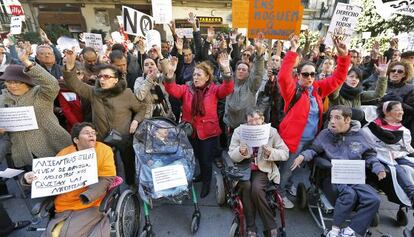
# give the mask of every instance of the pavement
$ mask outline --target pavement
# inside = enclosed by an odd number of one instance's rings
[[[207,237],[218,237],[227,236],[234,216],[229,208],[225,206],[221,207],[216,204],[215,195],[214,183],[212,183],[211,192],[205,199],[199,199],[200,210],[202,216],[199,230],[196,234],[192,235],[190,231],[191,218],[194,208],[191,200],[184,201],[182,205],[168,204],[158,206],[149,211],[154,231],[157,237],[184,237],[188,236]],[[288,237],[306,237],[321,236],[322,230],[318,228],[308,211],[299,210],[296,206],[295,208],[286,210],[286,228]],[[403,227],[398,227],[395,220],[395,217],[398,210],[398,205],[388,202],[383,194],[380,210],[380,225],[375,228],[371,228],[372,237],[380,237],[385,234],[395,237],[402,237]],[[10,192],[16,194],[15,198],[3,201],[2,202],[7,211],[13,220],[32,219],[28,208],[33,204],[33,200],[21,198],[19,190],[14,180],[12,179],[7,181]],[[40,236],[42,232],[28,232],[24,229],[14,232],[8,236],[15,237],[31,237]],[[413,218],[413,212],[409,210],[408,215],[409,219],[407,227],[412,228],[414,223]],[[264,236],[260,231],[263,230],[259,217],[257,215],[256,220],[259,230],[259,236]],[[45,227],[46,220],[35,227]],[[199,184],[196,184],[196,190],[200,189]],[[142,229],[143,223],[140,224]],[[280,226],[280,219],[278,223]]]

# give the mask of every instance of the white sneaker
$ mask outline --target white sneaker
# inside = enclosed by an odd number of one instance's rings
[[[286,191],[291,195],[294,197],[298,196],[297,195],[297,187],[294,185],[289,186],[291,187],[286,188]]]
[[[283,197],[284,206],[286,209],[290,209],[294,208],[294,204],[286,197]]]
[[[339,237],[339,231],[335,230],[331,230],[327,233],[326,237]]]
[[[339,237],[355,237],[357,236],[354,230],[353,230],[349,227],[342,229],[341,230]]]

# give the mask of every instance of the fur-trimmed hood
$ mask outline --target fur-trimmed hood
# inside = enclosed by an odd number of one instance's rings
[[[125,79],[123,78],[122,78],[118,80],[114,87],[107,89],[102,89],[101,84],[100,86],[99,80],[96,80],[95,85],[95,89],[94,89],[97,96],[102,97],[114,97],[122,93],[127,87],[127,83]]]

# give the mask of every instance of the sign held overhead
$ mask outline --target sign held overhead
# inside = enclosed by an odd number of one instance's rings
[[[141,36],[145,37],[148,31],[153,29],[155,24],[154,19],[150,16],[134,9],[129,7],[123,6],[122,7],[122,16],[125,32],[128,34],[137,36]]]

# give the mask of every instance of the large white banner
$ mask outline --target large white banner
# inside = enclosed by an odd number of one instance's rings
[[[377,13],[382,17],[387,20],[391,18],[394,13],[414,17],[414,0],[374,0],[375,5]]]
[[[31,186],[32,193],[31,191],[32,198],[51,196],[72,191],[98,182],[97,162],[95,149],[91,148],[73,153],[64,156],[33,159],[33,171],[36,177]]]
[[[11,132],[23,131],[34,130],[38,129],[38,126],[33,106],[27,106],[23,107],[16,107],[0,108],[0,128],[6,129],[6,131]]]
[[[153,29],[155,24],[154,19],[150,16],[141,12],[138,11],[132,8],[124,6],[122,6],[122,15],[124,27],[125,32],[128,34],[137,36],[141,36],[145,37],[148,31]]]
[[[333,46],[332,35],[335,31],[339,31],[344,37],[344,42],[346,45],[350,45],[353,33],[358,21],[358,18],[362,12],[362,8],[357,6],[342,3],[338,3],[334,12],[327,34],[325,41],[325,45]]]
[[[152,13],[156,23],[165,24],[170,23],[171,20],[173,20],[172,13],[172,0],[152,0]]]

